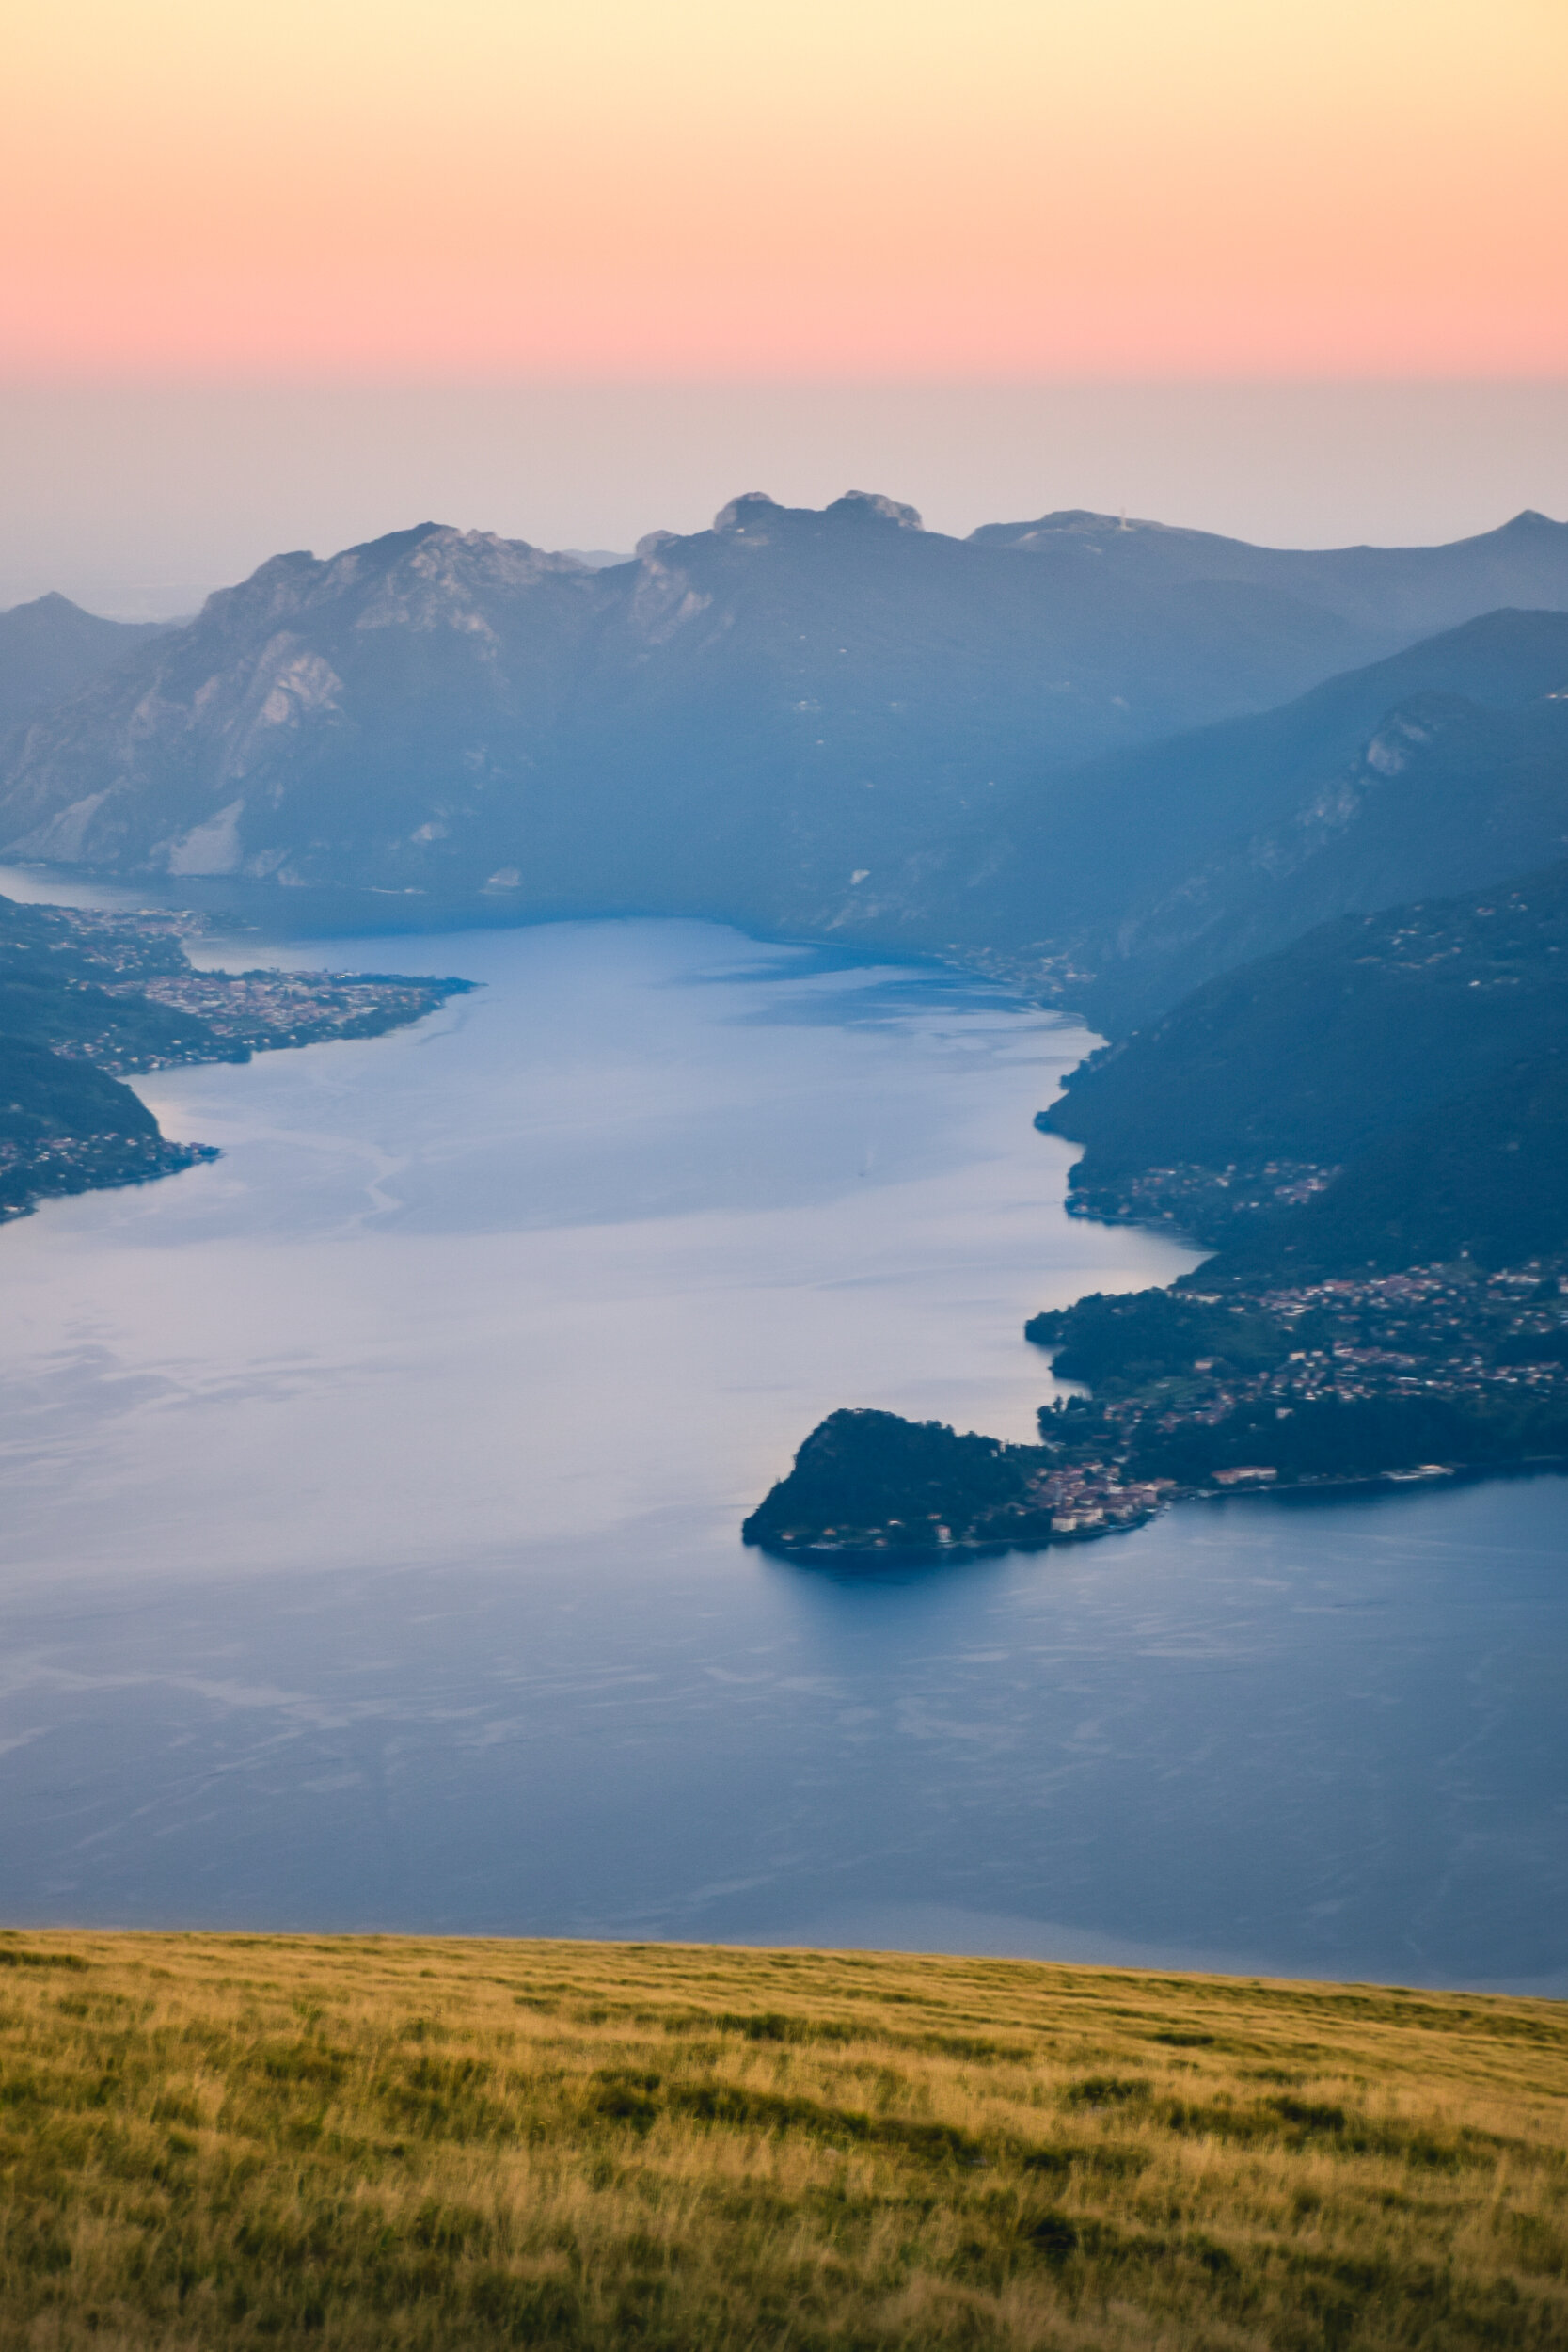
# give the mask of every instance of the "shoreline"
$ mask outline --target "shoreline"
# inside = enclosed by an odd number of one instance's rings
[[[186,942],[213,932],[208,919],[189,910],[109,911],[0,897],[0,1225],[28,1216],[41,1200],[149,1183],[219,1156],[211,1146],[170,1138],[127,1080],[182,1068],[246,1063],[258,1053],[372,1038],[411,1025],[476,984],[458,977],[259,967],[237,971],[199,968],[190,961]]]
[[[895,1568],[1002,1557],[1011,1552],[1030,1554],[1134,1534],[1169,1511],[1196,1502],[1266,1500],[1309,1504],[1351,1496],[1459,1488],[1533,1476],[1568,1474],[1568,1455],[1524,1456],[1513,1462],[1436,1464],[1344,1477],[1316,1476],[1286,1482],[1258,1480],[1227,1486],[1198,1486],[1169,1492],[1155,1508],[1109,1521],[1037,1534],[973,1538],[952,1535],[930,1544],[796,1541],[758,1535],[743,1535],[744,1546],[784,1562]]]

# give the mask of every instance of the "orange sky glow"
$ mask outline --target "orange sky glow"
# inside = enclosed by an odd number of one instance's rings
[[[0,157],[0,371],[14,380],[779,381],[1551,377],[1568,373],[1568,0],[51,0],[48,8],[5,0],[8,133]]]

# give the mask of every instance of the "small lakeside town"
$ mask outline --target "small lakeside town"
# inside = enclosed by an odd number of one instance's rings
[[[1568,1414],[1568,1263],[1534,1260],[1520,1267],[1486,1270],[1469,1263],[1177,1295],[1181,1306],[1201,1311],[1205,1350],[1181,1368],[1128,1360],[1123,1371],[1099,1370],[1093,1399],[1076,1397],[1041,1413],[1042,1437],[1060,1437],[1076,1460],[1036,1478],[1032,1490],[1051,1512],[1053,1539],[1136,1524],[1177,1496],[1291,1486],[1360,1484],[1369,1479],[1402,1484],[1449,1476],[1469,1458],[1409,1459],[1423,1426],[1452,1437],[1479,1429],[1491,1437],[1481,1459],[1531,1457],[1507,1441],[1537,1427],[1553,1435]],[[1333,1461],[1291,1442],[1298,1415],[1310,1430],[1333,1424],[1338,1441]],[[1225,1318],[1236,1327],[1235,1352],[1225,1353]],[[1071,1374],[1071,1343],[1057,1351],[1058,1368]],[[1542,1445],[1541,1459],[1557,1454],[1561,1442]],[[1164,1474],[1136,1475],[1158,1461]]]
[[[875,1556],[1042,1547],[1131,1530],[1176,1501],[1243,1493],[1434,1482],[1469,1469],[1501,1470],[1568,1456],[1568,1257],[1496,1269],[1460,1263],[1307,1281],[1100,1295],[1032,1319],[1027,1336],[1051,1353],[1057,1378],[1075,1387],[1040,1410],[1040,1444],[1022,1446],[866,1411],[831,1415],[748,1525],[748,1540],[795,1553]]]
[[[473,984],[464,980],[392,975],[256,969],[234,973],[196,968],[185,945],[212,928],[201,914],[149,910],[129,914],[0,901],[0,1223],[27,1215],[40,1199],[150,1181],[217,1156],[209,1146],[164,1137],[152,1115],[123,1082],[127,1076],[199,1064],[246,1061],[252,1053],[376,1036],[419,1020]]]
[[[98,1034],[85,1022],[78,1036],[55,1043],[54,1050],[120,1075],[212,1060],[214,1038],[239,1054],[375,1035],[418,1019],[472,983],[387,975],[257,968],[236,973],[198,968],[187,958],[186,942],[209,935],[214,926],[201,914],[148,909],[126,914],[55,906],[16,911],[47,923],[52,936],[40,943],[49,962],[66,960],[66,986],[130,1003],[148,1002],[189,1018],[193,1032],[139,1049],[120,1037],[107,1021]],[[20,953],[31,943],[7,937],[4,978],[15,980]]]

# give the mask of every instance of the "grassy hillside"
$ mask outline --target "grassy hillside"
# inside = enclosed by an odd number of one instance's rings
[[[1568,2341],[1568,2011],[1550,2003],[949,1960],[628,1946],[53,1934],[0,1937],[0,2346],[463,2347],[487,2345],[1139,2347],[1545,2347]]]

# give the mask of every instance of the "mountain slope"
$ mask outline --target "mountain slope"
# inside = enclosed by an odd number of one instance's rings
[[[855,493],[820,513],[740,498],[704,533],[645,539],[635,562],[595,569],[512,542],[425,525],[335,557],[280,556],[116,676],[93,684],[12,741],[0,774],[0,851],[130,873],[223,873],[432,892],[496,891],[535,910],[616,906],[721,912],[782,927],[886,926],[883,883],[1027,783],[1036,822],[1063,807],[1054,780],[1095,755],[1272,702],[1365,655],[1369,628],[1296,591],[1288,557],[1276,581],[1224,573],[1141,578],[1117,563],[1061,566],[1020,548],[925,532],[911,509]]]
[[[1073,970],[1073,994],[1103,1029],[1122,1034],[1173,1004],[1208,977],[1273,950],[1327,918],[1499,881],[1562,853],[1568,834],[1568,613],[1500,611],[1328,682],[1284,707],[1114,756],[1028,791],[909,868],[902,903],[891,893],[884,919],[924,941],[1036,948]]]
[[[1109,1176],[1164,1161],[1250,1162],[1275,1156],[1338,1164],[1391,1126],[1475,1085],[1520,1056],[1568,1042],[1568,862],[1493,893],[1338,919],[1274,956],[1212,980],[1158,1021],[1083,1064],[1041,1122],[1051,1132],[1086,1145],[1094,1168]]]
[[[90,614],[57,594],[51,594],[0,612],[0,737],[63,700],[150,640],[166,632],[164,623],[123,623]]]
[[[1372,1268],[1391,1270],[1468,1258],[1482,1266],[1499,1267],[1554,1259],[1568,1248],[1568,1044],[1560,1043],[1521,1057],[1469,1089],[1423,1111],[1374,1142],[1307,1205],[1272,1227],[1241,1233],[1204,1269],[1207,1279],[1228,1281],[1259,1277],[1292,1280]]]
[[[1560,2331],[1568,2046],[1560,2001],[1004,1960],[657,1943],[49,1931],[10,1935],[1,2038],[11,2195],[0,2281],[13,2344],[91,2344],[112,2308],[118,2344],[330,2345],[332,2352],[554,2346],[557,2352],[690,2352],[719,2346],[944,2352],[983,2345],[1161,2346],[1161,2352],[1354,2345],[1355,2352],[1542,2352]],[[1095,1834],[1084,1804],[1063,1806],[1076,1837]],[[1335,1786],[1307,1784],[1311,1803],[1356,1802]]]
[[[1221,1268],[1411,1263],[1467,1251],[1495,1263],[1568,1247],[1568,862],[1482,897],[1413,905],[1326,925],[1281,953],[1210,982],[1162,1019],[1083,1065],[1038,1124],[1087,1148],[1070,1181],[1080,1213],[1168,1221],[1221,1245]]]

